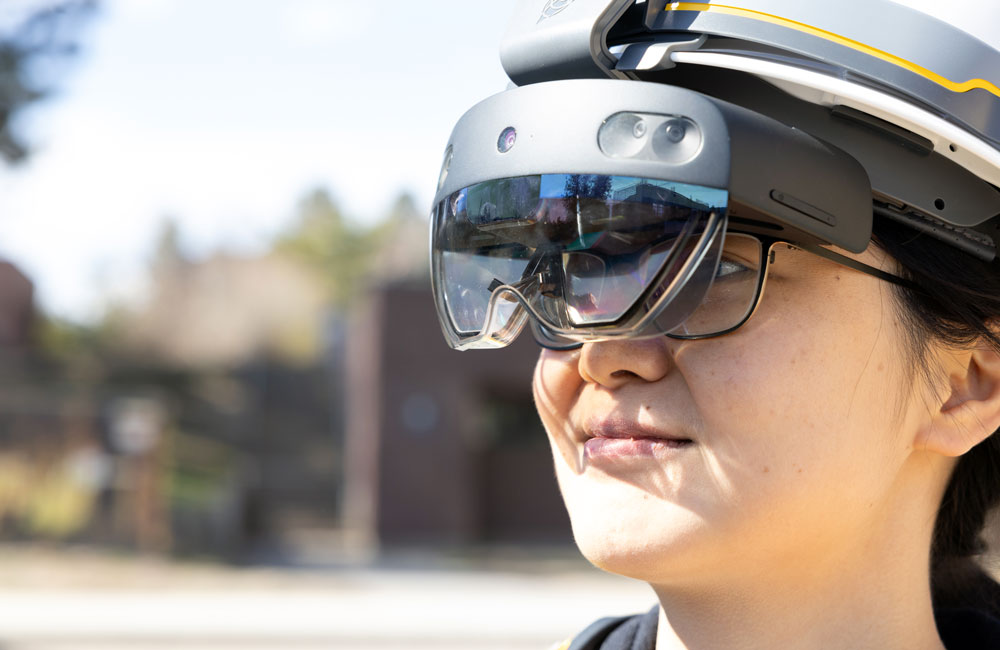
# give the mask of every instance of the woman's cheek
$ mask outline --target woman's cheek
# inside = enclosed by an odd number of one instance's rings
[[[533,381],[533,391],[537,409],[543,418],[554,416],[562,419],[567,416],[583,382],[578,370],[579,350],[561,352],[543,349],[536,364]]]
[[[579,453],[570,430],[570,411],[576,400],[583,385],[583,381],[578,370],[579,350],[562,352],[543,350],[536,365],[533,381],[533,391],[537,411],[555,452],[561,457],[567,466],[580,472]]]

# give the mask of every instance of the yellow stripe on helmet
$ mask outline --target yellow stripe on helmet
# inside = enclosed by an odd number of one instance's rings
[[[665,7],[665,11],[706,11],[750,18],[789,28],[828,40],[901,67],[921,76],[954,92],[963,93],[978,87],[1000,98],[1000,87],[986,80],[977,78],[961,82],[952,81],[929,69],[895,55],[843,36],[796,21],[763,12],[725,5],[701,3],[671,2]]]

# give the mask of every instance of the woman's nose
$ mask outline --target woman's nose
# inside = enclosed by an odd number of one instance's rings
[[[586,381],[596,383],[609,388],[615,388],[625,383],[638,379],[649,382],[656,382],[668,374],[673,365],[673,358],[669,348],[670,342],[665,336],[659,338],[618,340],[584,344],[581,349],[579,364],[580,375]]]

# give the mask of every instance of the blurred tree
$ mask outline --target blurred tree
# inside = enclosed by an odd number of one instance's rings
[[[425,280],[429,279],[429,235],[428,231],[429,223],[423,216],[411,194],[404,192],[398,196],[386,216],[377,227],[375,232],[376,248],[373,252],[375,275],[382,280],[394,279]]]
[[[26,108],[53,92],[53,82],[41,71],[54,72],[56,67],[50,64],[72,57],[78,50],[76,35],[83,19],[96,8],[96,0],[61,0],[57,1],[27,3],[24,13],[12,28],[4,29],[0,24],[0,159],[10,163],[21,162],[28,154],[28,148],[15,131],[12,121]]]
[[[161,225],[154,250],[151,269],[154,276],[173,274],[189,262],[181,244],[180,228],[176,219],[168,216]]]
[[[398,223],[420,218],[420,212],[412,195],[406,192],[402,192],[396,199],[389,211],[386,221],[391,223],[394,222]]]
[[[339,308],[345,307],[355,298],[371,268],[379,236],[378,231],[353,225],[347,222],[327,190],[317,189],[308,194],[299,204],[297,217],[290,229],[276,241],[275,248],[277,252],[297,259],[321,274],[332,304]]]
[[[280,254],[289,255],[321,274],[333,308],[340,310],[348,308],[367,286],[374,282],[427,277],[428,222],[421,215],[412,196],[404,191],[397,197],[384,217],[372,227],[349,223],[326,189],[317,189],[306,196],[299,205],[297,218],[290,229],[275,242],[275,250]]]

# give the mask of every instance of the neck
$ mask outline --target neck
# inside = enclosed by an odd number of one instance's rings
[[[931,602],[928,561],[924,553],[910,553],[898,547],[865,556],[856,551],[796,565],[793,560],[778,570],[756,571],[752,568],[720,585],[653,585],[661,605],[656,650],[695,650],[725,648],[735,650],[771,649],[800,650],[873,649],[944,650],[936,630]]]

